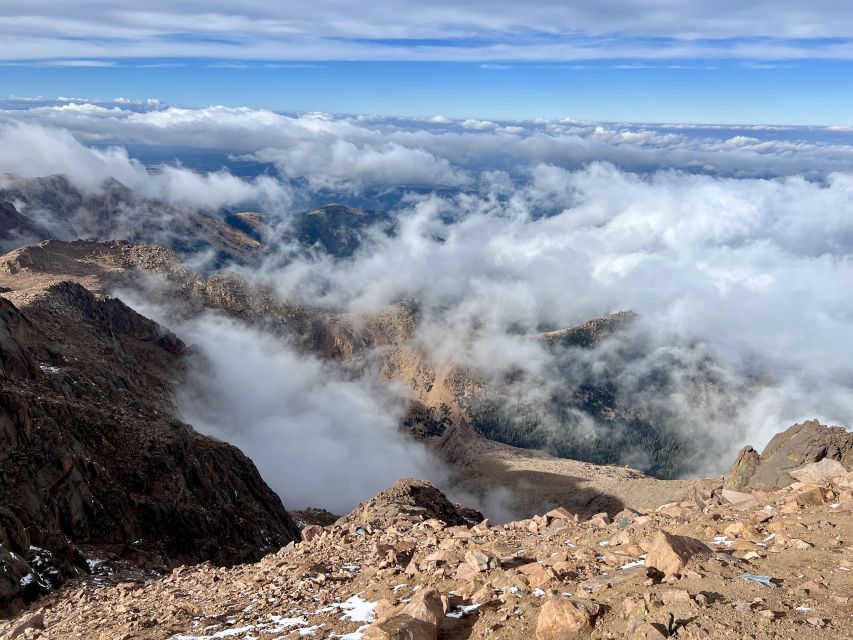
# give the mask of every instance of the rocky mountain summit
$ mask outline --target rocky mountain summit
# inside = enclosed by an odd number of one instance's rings
[[[345,638],[352,640],[499,638],[574,639],[805,639],[853,637],[853,519],[853,471],[815,477],[814,464],[801,467],[804,477],[823,479],[743,493],[723,489],[722,479],[698,481],[683,499],[644,514],[632,509],[584,518],[561,507],[528,519],[495,525],[488,520],[459,524],[458,514],[435,488],[418,481],[402,481],[331,526],[306,526],[300,542],[289,544],[255,563],[226,568],[206,564],[177,568],[164,577],[128,576],[104,563],[93,577],[77,579],[0,627],[6,638],[97,638],[198,640],[202,639]]]
[[[9,613],[68,578],[89,572],[84,556],[88,544],[144,567],[164,570],[182,563],[208,560],[221,564],[253,560],[295,538],[299,532],[275,494],[264,483],[251,461],[230,445],[204,437],[176,418],[171,390],[182,369],[186,346],[167,330],[133,311],[119,300],[96,295],[76,282],[34,279],[23,286],[0,296],[0,533],[0,562],[6,568],[0,578],[0,612]]]

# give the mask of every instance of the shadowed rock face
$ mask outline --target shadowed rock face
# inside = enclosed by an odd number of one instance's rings
[[[31,578],[0,586],[0,612],[9,611],[67,577],[87,570],[75,544],[92,545],[151,566],[208,560],[223,564],[254,560],[298,537],[298,530],[278,498],[263,481],[251,461],[234,447],[201,435],[172,416],[171,383],[180,376],[184,344],[172,334],[115,299],[98,298],[78,284],[65,282],[6,294],[16,302],[0,296],[0,554]]]
[[[853,466],[853,433],[841,427],[821,425],[816,419],[792,426],[785,431],[775,436],[759,456],[752,447],[746,447],[741,451],[726,480],[726,488],[737,489],[749,486],[754,487],[762,485],[787,486],[795,480],[788,472],[808,464],[826,459],[838,461],[848,467]]]

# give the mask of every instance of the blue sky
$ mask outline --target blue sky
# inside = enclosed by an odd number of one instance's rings
[[[202,60],[121,62],[109,67],[0,66],[0,84],[10,96],[51,98],[61,96],[107,101],[120,97],[137,100],[152,96],[169,103],[190,106],[213,104],[260,107],[289,111],[316,111],[422,116],[435,115],[513,119],[568,117],[606,121],[806,124],[827,125],[853,123],[853,82],[842,81],[853,76],[853,63],[845,61],[802,61],[781,66],[756,66],[737,61],[684,61],[665,65],[626,60],[588,63],[582,65],[543,63],[366,62],[314,62],[305,64],[258,62],[231,63]]]
[[[708,1],[636,0],[532,0],[523,4],[506,0],[435,1],[421,6],[399,0],[378,0],[365,7],[341,0],[317,0],[313,3],[211,0],[153,0],[138,8],[110,0],[44,0],[37,3],[9,0],[0,4],[0,96],[43,97],[71,96],[96,100],[155,97],[169,103],[189,106],[242,105],[292,111],[525,119],[540,117],[570,117],[608,121],[813,124],[851,124],[853,105],[853,10],[846,0],[824,0],[807,4],[800,0]]]

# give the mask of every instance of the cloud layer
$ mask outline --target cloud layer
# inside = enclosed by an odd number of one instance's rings
[[[72,102],[5,109],[0,115],[0,170],[29,175],[64,172],[84,188],[94,189],[104,177],[113,176],[145,194],[189,206],[256,205],[272,213],[272,224],[286,227],[295,206],[317,198],[390,203],[399,224],[393,237],[378,232],[346,261],[319,253],[273,252],[261,270],[245,271],[246,276],[274,282],[284,297],[345,312],[374,311],[402,299],[418,299],[423,315],[417,339],[438,363],[454,360],[496,376],[521,369],[530,384],[514,391],[533,400],[551,387],[577,383],[554,373],[567,370],[529,336],[539,331],[569,326],[622,308],[639,312],[643,357],[623,362],[612,345],[589,353],[579,365],[608,376],[626,396],[668,412],[684,434],[712,435],[707,471],[721,472],[741,444],[763,445],[775,432],[810,417],[853,425],[853,367],[843,347],[853,341],[853,304],[847,290],[853,278],[853,151],[847,131],[756,127],[731,128],[603,124],[569,121],[497,122],[291,115],[252,109],[103,105]],[[184,338],[199,345],[211,365],[200,398],[188,394],[183,405],[189,420],[242,446],[290,503],[315,501],[341,509],[401,475],[423,475],[430,462],[406,447],[394,430],[400,414],[399,398],[366,379],[352,379],[263,336],[211,317],[193,326],[176,326]],[[150,173],[121,143],[153,149],[175,145],[229,152],[227,163],[258,162],[257,176],[238,178],[225,166],[199,171],[168,165]],[[723,412],[712,402],[700,407],[676,382],[695,379],[711,362],[726,394]],[[644,377],[674,361],[679,367],[665,396],[640,396]],[[340,478],[301,484],[302,498],[288,492],[331,458]],[[348,481],[352,492],[337,494]],[[351,480],[363,471],[364,484]]]
[[[552,120],[512,122],[455,121],[439,116],[422,120],[364,116],[342,117],[319,113],[290,115],[267,110],[216,106],[192,109],[159,105],[95,104],[71,100],[56,104],[10,103],[0,114],[7,141],[0,153],[1,169],[25,174],[50,172],[70,161],[66,156],[53,161],[40,145],[52,142],[64,146],[63,154],[92,155],[77,171],[81,180],[98,180],[114,163],[113,175],[134,185],[148,180],[122,149],[102,148],[104,144],[119,143],[225,151],[239,158],[272,165],[283,181],[296,181],[312,190],[331,189],[357,191],[369,187],[425,186],[478,188],[483,172],[499,170],[529,179],[532,168],[543,163],[572,169],[594,161],[606,161],[634,171],[655,171],[664,168],[739,177],[768,177],[794,174],[818,179],[833,171],[853,171],[853,138],[845,130],[750,126],[728,127],[669,125],[643,125]],[[223,191],[224,205],[252,194],[220,174],[212,192]],[[63,130],[59,135],[46,131],[39,140],[38,129],[25,129],[25,124]],[[88,151],[73,142],[102,146],[100,151]],[[266,184],[267,198],[274,197],[274,185]],[[32,148],[26,147],[28,135],[35,139]]]
[[[341,0],[326,0],[312,5],[310,11],[295,3],[242,2],[239,6],[220,0],[203,4],[154,1],[139,9],[104,0],[85,0],[71,5],[57,1],[34,4],[17,1],[5,2],[0,10],[0,58],[8,60],[84,60],[94,65],[104,58],[186,57],[243,60],[553,60],[698,58],[797,59],[812,57],[851,58],[853,30],[848,6],[841,0],[806,6],[794,0],[743,3],[727,0],[711,4],[695,1],[678,3],[642,2],[601,3],[588,0],[570,3],[542,0],[531,3],[468,1],[464,6],[444,0],[414,10],[402,0],[386,0],[357,8]]]

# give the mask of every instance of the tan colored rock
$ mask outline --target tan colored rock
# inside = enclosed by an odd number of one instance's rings
[[[738,490],[748,485],[752,477],[758,468],[760,463],[760,455],[750,446],[746,446],[739,452],[738,457],[725,480],[724,488],[730,490]]]
[[[845,476],[850,470],[839,461],[826,458],[821,460],[804,466],[798,469],[788,472],[790,476],[801,482],[817,484],[826,482],[831,478]]]
[[[638,619],[632,619],[628,621],[625,636],[626,640],[666,640],[667,636],[660,625],[654,625]]]
[[[599,607],[593,603],[581,602],[564,598],[550,598],[543,603],[538,618],[536,630],[536,640],[566,640],[585,637],[592,632]]]
[[[304,542],[310,542],[317,538],[322,534],[324,530],[321,526],[317,525],[309,525],[302,529],[301,535]]]
[[[434,587],[429,587],[418,593],[411,602],[394,615],[371,625],[364,633],[363,640],[436,640],[440,626],[444,619],[444,607],[440,593]]]
[[[815,485],[809,485],[795,490],[795,499],[797,503],[802,506],[817,506],[825,504],[826,500],[824,494],[824,490],[822,487]]]
[[[551,521],[555,520],[576,521],[576,516],[563,507],[558,507],[546,513],[544,516],[550,525]]]
[[[623,599],[622,604],[623,617],[626,619],[643,619],[649,612],[648,603],[642,598],[638,596],[630,596]]]
[[[602,527],[606,526],[610,523],[610,519],[608,514],[604,512],[593,515],[586,523],[590,524],[594,526]]]
[[[738,510],[745,510],[753,507],[758,506],[758,502],[751,493],[745,493],[728,489],[723,489],[721,493],[723,498],[730,504],[733,509]]]
[[[681,506],[677,503],[667,503],[656,509],[656,513],[672,518],[683,520],[687,519],[691,512],[691,510]]]
[[[691,603],[691,598],[689,592],[685,589],[665,589],[660,594],[660,600],[665,604]]]
[[[43,611],[40,610],[26,618],[20,623],[12,629],[8,636],[4,636],[9,640],[13,640],[23,635],[30,635],[26,633],[31,630],[39,630],[45,628]]]
[[[726,527],[723,532],[727,537],[734,538],[743,538],[752,541],[759,541],[763,539],[763,536],[753,527],[741,521],[737,521]]]
[[[645,567],[654,567],[668,577],[677,576],[682,573],[691,557],[697,554],[708,554],[712,552],[704,543],[697,539],[685,536],[674,535],[660,530],[653,539],[645,561]]]
[[[484,572],[498,567],[500,563],[496,556],[480,549],[471,549],[465,555],[465,561],[470,568],[475,572]]]

